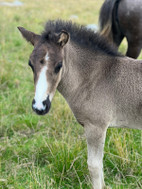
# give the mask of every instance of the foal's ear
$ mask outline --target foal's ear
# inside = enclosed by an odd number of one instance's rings
[[[58,44],[63,47],[68,41],[69,39],[69,34],[65,31],[61,31],[60,35],[59,33],[58,36]]]
[[[34,33],[25,29],[22,27],[18,27],[19,30],[24,38],[33,45],[35,45],[38,41],[40,39],[40,35]]]

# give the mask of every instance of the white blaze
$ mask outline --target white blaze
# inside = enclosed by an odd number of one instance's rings
[[[45,110],[46,107],[45,106],[42,102],[45,100],[46,100],[47,96],[47,93],[48,85],[46,77],[47,66],[44,66],[41,71],[39,75],[38,81],[36,85],[35,98],[34,96],[35,102],[36,103],[32,106],[36,109],[41,110]]]
[[[47,53],[45,57],[45,59],[47,62],[49,58],[48,53]]]

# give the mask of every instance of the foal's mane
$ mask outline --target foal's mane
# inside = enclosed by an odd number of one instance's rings
[[[55,33],[59,33],[63,30],[69,33],[70,35],[70,39],[75,43],[80,45],[81,47],[105,53],[106,54],[113,56],[123,56],[119,53],[118,53],[116,49],[112,46],[101,36],[97,33],[94,33],[91,29],[87,29],[85,26],[76,24],[77,23],[72,23],[71,21],[55,20],[50,20],[46,23],[45,27],[45,31],[42,34],[42,39],[46,41],[55,41]]]

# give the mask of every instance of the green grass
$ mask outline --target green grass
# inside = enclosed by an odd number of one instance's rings
[[[67,1],[61,0],[44,0],[40,1],[36,0],[21,0],[25,4],[21,7],[0,7],[1,16],[0,17],[0,119],[0,188],[5,189],[64,189],[87,189],[91,188],[89,173],[87,167],[87,151],[83,128],[77,123],[63,97],[57,92],[53,101],[50,113],[46,116],[41,117],[34,114],[31,108],[31,103],[34,93],[33,78],[32,73],[28,65],[28,58],[33,48],[23,40],[16,26],[21,26],[38,33],[42,31],[44,23],[49,19],[57,19],[55,18],[69,19],[71,15],[77,15],[79,18],[73,21],[84,24],[98,23],[98,15],[100,7],[103,1],[91,0],[80,0],[76,1],[72,0]],[[134,189],[142,188],[142,132],[137,130],[117,129],[108,129],[105,147],[104,163],[105,183],[115,189]],[[119,50],[123,53],[126,51],[126,42],[125,39]],[[142,53],[139,58],[142,58]]]

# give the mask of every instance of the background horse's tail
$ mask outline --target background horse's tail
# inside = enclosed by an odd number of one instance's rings
[[[112,29],[113,25],[112,27],[113,21],[115,21],[117,18],[117,13],[118,5],[121,0],[105,0],[105,1],[102,6],[100,11],[99,20],[99,31],[101,35],[103,35],[111,40],[113,39]]]

